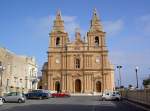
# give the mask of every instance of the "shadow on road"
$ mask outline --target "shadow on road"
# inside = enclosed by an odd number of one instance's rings
[[[132,106],[132,105],[119,102],[113,102],[112,105],[106,105],[102,104],[96,105],[83,105],[75,104],[77,105],[69,104],[35,104],[22,106],[18,106],[12,107],[9,109],[1,110],[0,108],[0,111],[144,111],[140,109]]]

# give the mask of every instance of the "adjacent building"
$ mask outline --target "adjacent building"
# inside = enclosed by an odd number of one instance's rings
[[[108,52],[105,40],[106,40],[105,34],[106,36],[106,34],[103,30],[103,28],[100,20],[97,14],[96,9],[95,11],[94,9],[92,18],[90,22],[90,27],[88,32],[87,33],[86,37],[81,37],[80,31],[76,29],[75,36],[75,41],[71,42],[70,42],[68,34],[65,30],[64,23],[61,16],[61,12],[59,10],[57,13],[56,18],[54,21],[53,29],[50,31],[49,35],[50,39],[49,42],[48,57],[48,61],[44,63],[42,71],[42,87],[45,89],[60,91],[66,91],[72,93],[96,93],[94,92],[100,93],[103,91],[109,90],[113,90],[115,86],[114,85],[114,68],[112,64],[110,62],[108,58]],[[84,40],[81,39],[84,38]]]
[[[13,91],[28,92],[30,90],[37,89],[37,65],[34,57],[30,57],[17,55],[14,53],[5,48],[1,47],[0,48],[0,80],[1,82],[0,87],[0,91],[1,95],[5,93],[11,92]]]

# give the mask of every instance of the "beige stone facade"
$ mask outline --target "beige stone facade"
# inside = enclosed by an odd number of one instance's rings
[[[0,82],[1,80],[0,89],[1,89],[0,91],[1,95],[5,93],[11,92],[13,91],[28,92],[28,91],[33,89],[37,89],[37,65],[35,59],[36,58],[30,57],[17,55],[14,53],[9,51],[8,49],[0,47],[0,62],[1,66],[5,67],[4,70],[1,70],[0,75]]]
[[[81,37],[80,31],[76,30],[75,35],[75,41],[71,42],[69,40],[68,34],[65,30],[64,26],[64,22],[62,19],[60,11],[57,12],[56,18],[54,21],[54,25],[49,35],[50,37],[48,53],[48,62],[45,63],[43,67],[42,73],[43,83],[43,88],[46,89],[60,91],[66,91],[72,93],[96,93],[94,92],[100,93],[103,91],[109,90],[113,90],[115,86],[114,85],[114,70],[113,65],[109,62],[108,57],[108,52],[105,41],[105,34],[106,34],[103,30],[100,19],[97,15],[96,10],[94,10],[93,15],[91,22],[89,31],[87,32],[87,36],[85,37],[83,41]]]

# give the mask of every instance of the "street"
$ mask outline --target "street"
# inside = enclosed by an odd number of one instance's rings
[[[119,102],[115,101],[98,101],[98,97],[94,97],[86,96],[81,97],[77,96],[79,97],[61,98],[53,98],[42,100],[27,100],[26,103],[20,103],[22,104],[16,103],[5,103],[1,106],[0,107],[0,111],[121,111],[145,111],[132,105],[127,103],[128,102],[122,101]]]

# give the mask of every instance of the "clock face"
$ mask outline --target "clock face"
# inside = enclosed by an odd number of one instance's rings
[[[58,65],[60,62],[61,55],[60,57],[60,55],[56,55],[56,61],[55,61]]]
[[[60,62],[59,58],[56,58],[56,63],[59,64]]]
[[[100,63],[100,57],[96,57],[96,63]]]

